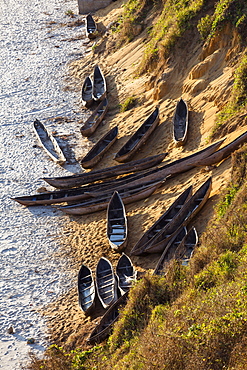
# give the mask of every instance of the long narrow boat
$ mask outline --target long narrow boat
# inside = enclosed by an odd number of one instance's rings
[[[81,127],[80,131],[83,136],[88,137],[92,135],[95,131],[104,118],[108,109],[108,102],[107,98],[104,98],[90,116]]]
[[[145,249],[143,250],[141,254],[152,253],[158,253],[163,252],[166,246],[177,230],[181,225],[187,226],[188,224],[202,208],[206,202],[210,194],[212,186],[212,178],[210,177],[195,193],[184,205],[179,212],[169,224],[164,228],[147,244]]]
[[[62,211],[68,214],[75,215],[80,215],[87,214],[103,210],[107,208],[112,193],[83,203],[72,205],[65,206],[58,208]],[[157,183],[153,183],[143,184],[141,186],[132,188],[127,188],[123,191],[119,192],[124,203],[126,205],[146,198],[153,194],[159,187],[161,187],[164,181],[158,181]]]
[[[144,122],[138,129],[122,147],[117,153],[114,158],[116,160],[119,162],[125,162],[129,160],[141,147],[146,142],[148,138],[158,125],[159,123],[159,109],[157,106],[154,111],[152,113]]]
[[[135,245],[130,252],[130,255],[139,255],[145,248],[152,238],[160,232],[164,227],[168,225],[179,212],[182,207],[185,203],[191,197],[192,193],[192,186],[189,186],[186,190],[179,195],[179,196],[164,213],[143,235]]]
[[[117,250],[115,251],[120,251],[126,246],[128,233],[127,223],[127,219],[124,205],[120,195],[119,195],[118,191],[115,191],[112,196],[109,202],[107,209],[107,238],[112,249]]]
[[[94,68],[93,77],[93,98],[95,101],[102,100],[106,97],[106,81],[103,73],[98,65],[97,64]]]
[[[195,228],[196,227],[191,227],[187,234],[183,239],[179,245],[175,253],[175,259],[180,260],[183,266],[184,265],[188,265],[189,261],[193,254],[194,250],[197,245],[199,240],[197,232]]]
[[[84,168],[91,168],[93,167],[102,159],[104,155],[115,142],[117,139],[118,132],[118,128],[119,127],[115,126],[98,140],[95,144],[89,151],[81,160],[80,163]]]
[[[89,337],[87,340],[90,344],[99,343],[103,341],[109,334],[114,324],[119,318],[121,309],[127,304],[128,297],[128,293],[127,291],[124,295],[120,296],[117,301],[112,304],[102,317],[98,325],[94,328]]]
[[[96,36],[97,26],[91,14],[88,14],[86,17],[86,36],[90,39],[94,39]]]
[[[95,292],[96,288],[95,289],[95,284],[92,272],[90,268],[83,264],[80,269],[78,275],[78,302],[81,309],[82,309],[86,316],[90,315],[93,311],[95,307],[95,296],[96,296]]]
[[[186,102],[181,98],[177,103],[175,111],[173,118],[173,138],[176,145],[176,146],[180,146],[184,145],[187,139],[188,129],[188,107]]]
[[[52,186],[63,189],[64,188],[70,188],[106,179],[112,178],[117,176],[134,172],[142,171],[160,164],[167,155],[167,153],[163,153],[161,154],[137,160],[132,161],[128,163],[97,170],[94,170],[89,172],[85,172],[81,174],[76,174],[62,177],[44,178],[43,179]]]
[[[137,273],[135,270],[131,260],[124,252],[119,259],[117,263],[116,269],[116,273],[118,280],[118,286],[120,291],[122,295],[128,291],[136,280]]]
[[[213,165],[222,161],[228,157],[244,143],[247,141],[247,132],[245,132],[242,134],[234,140],[208,157],[199,161],[198,160],[197,166],[208,166]]]
[[[96,287],[99,299],[101,303],[104,308],[107,308],[113,303],[117,300],[117,283],[116,279],[111,262],[107,259],[105,257],[101,257],[99,261],[98,262],[96,269]]]
[[[93,84],[91,78],[88,76],[87,76],[84,81],[83,85],[82,86],[81,96],[82,100],[82,104],[86,107],[88,108],[89,107],[93,104],[93,100],[94,101],[92,96],[93,90]]]
[[[67,202],[72,202],[84,199],[95,198],[99,197],[100,195],[107,194],[116,190],[120,190],[124,189],[130,185],[132,181],[140,179],[141,181],[143,177],[143,173],[131,173],[133,174],[126,175],[116,179],[98,183],[95,183],[76,188],[69,189],[63,190],[59,190],[36,194],[16,197],[11,197],[11,199],[23,205],[28,206],[47,205]]]
[[[61,165],[65,163],[66,159],[57,141],[50,131],[45,127],[43,123],[41,123],[37,118],[34,122],[34,129],[38,139],[41,145],[49,156],[52,159],[57,163]]]
[[[175,258],[175,254],[178,247],[180,245],[184,238],[187,234],[187,229],[183,225],[179,227],[177,231],[167,245],[157,263],[153,273],[155,275],[162,275],[164,272],[166,267],[171,260],[171,259]]]

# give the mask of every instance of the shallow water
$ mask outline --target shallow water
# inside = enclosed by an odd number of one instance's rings
[[[70,9],[77,15],[77,1],[67,0],[0,0],[0,44],[1,48],[0,79],[0,182],[1,186],[0,219],[0,262],[1,266],[0,293],[0,368],[4,369],[19,370],[28,358],[29,349],[41,354],[47,344],[46,325],[37,310],[53,300],[75,283],[76,279],[68,270],[65,259],[55,258],[54,253],[59,253],[60,241],[63,231],[63,225],[70,219],[53,207],[23,207],[9,198],[13,196],[35,193],[39,187],[45,186],[48,190],[52,190],[41,178],[47,176],[60,176],[82,171],[75,160],[76,154],[72,155],[68,164],[63,168],[56,165],[38,145],[33,128],[33,122],[36,117],[47,125],[52,131],[56,131],[65,150],[69,140],[73,152],[77,146],[83,144],[75,121],[83,115],[80,105],[80,91],[68,91],[65,80],[68,62],[83,55],[84,49],[83,40],[67,41],[72,37],[85,34],[84,25],[76,27],[61,26],[61,23],[67,23],[73,20],[64,13]],[[50,119],[58,116],[67,117],[72,121],[60,123]],[[35,338],[35,344],[26,344],[29,338]],[[14,330],[13,334],[7,333],[11,326]]]

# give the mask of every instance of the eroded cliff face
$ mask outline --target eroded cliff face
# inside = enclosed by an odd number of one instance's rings
[[[228,101],[233,83],[234,72],[241,53],[237,34],[228,26],[207,45],[203,45],[198,36],[190,31],[178,42],[172,55],[163,65],[159,65],[156,69],[140,77],[136,77],[136,72],[144,52],[146,40],[146,30],[139,34],[133,42],[116,50],[117,35],[107,31],[109,25],[116,21],[122,10],[120,1],[111,4],[108,8],[98,11],[94,17],[104,32],[93,48],[91,43],[88,47],[88,53],[84,59],[74,62],[71,66],[71,73],[82,84],[85,77],[92,73],[94,65],[99,64],[106,76],[109,104],[109,111],[103,123],[94,135],[94,139],[98,139],[112,127],[118,125],[120,137],[96,168],[112,166],[117,164],[113,159],[114,155],[152,111],[157,104],[160,106],[160,124],[145,145],[133,159],[138,159],[168,151],[165,161],[171,161],[191,154],[207,146],[207,140],[215,122],[216,115]],[[212,192],[209,200],[193,222],[198,231],[200,237],[214,213],[214,206],[229,180],[231,171],[231,159],[229,158],[212,169],[196,168],[167,181],[162,189],[143,202],[128,205],[126,210],[128,219],[129,239],[125,252],[128,253],[140,237],[160,216],[186,187],[193,184],[193,193],[211,175],[213,180]],[[106,220],[104,211],[70,221],[68,228],[68,236],[65,241],[72,251],[78,268],[83,261],[94,270],[98,260],[103,255],[107,256],[115,266],[119,256],[110,249],[106,237]],[[82,341],[94,325],[78,308],[76,288],[70,294],[62,298],[51,311],[56,317],[52,322],[52,326],[59,328],[53,332],[55,340],[83,345]],[[189,128],[188,141],[184,147],[177,148],[172,140],[172,118],[176,104],[181,97],[187,101],[189,108]],[[239,117],[230,122],[227,128],[222,132],[222,136],[227,135],[224,144],[229,143],[247,129],[246,117]],[[133,257],[133,262],[137,270],[144,271],[155,268],[159,255],[151,255],[147,257]],[[136,107],[123,113],[119,113],[119,104],[124,102],[129,96],[134,96],[140,99]]]

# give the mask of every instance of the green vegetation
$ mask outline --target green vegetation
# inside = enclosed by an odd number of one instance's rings
[[[124,112],[133,108],[137,103],[138,99],[132,96],[130,97],[129,97],[121,104],[120,105],[120,111],[123,112]]]
[[[229,101],[223,108],[218,115],[211,135],[211,139],[214,139],[219,136],[219,134],[226,125],[235,117],[246,111],[247,103],[247,49],[246,49],[239,63],[239,65],[235,72],[234,79],[234,83],[231,95]]]

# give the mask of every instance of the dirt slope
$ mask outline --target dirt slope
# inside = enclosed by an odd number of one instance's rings
[[[98,168],[116,165],[113,156],[128,138],[152,111],[158,103],[160,107],[160,124],[148,142],[135,158],[137,159],[165,152],[169,153],[165,161],[177,159],[193,153],[208,145],[207,139],[214,124],[216,114],[228,100],[232,85],[235,65],[239,51],[237,37],[229,27],[220,36],[204,48],[197,35],[189,31],[177,45],[174,54],[164,66],[160,66],[158,70],[138,78],[133,77],[143,54],[145,42],[145,30],[131,43],[116,51],[114,49],[117,35],[108,33],[107,29],[122,11],[121,2],[114,2],[107,8],[96,12],[95,18],[101,30],[105,31],[92,48],[93,43],[89,44],[87,58],[72,63],[70,68],[71,74],[82,83],[85,77],[92,73],[94,64],[100,65],[106,77],[110,107],[107,117],[95,134],[94,139],[101,137],[107,130],[115,125],[119,126],[119,139],[97,167]],[[160,216],[186,187],[193,183],[194,192],[210,175],[214,181],[210,198],[203,209],[193,222],[200,236],[203,232],[214,211],[214,205],[229,179],[231,171],[231,158],[211,170],[197,168],[167,181],[164,187],[145,201],[126,206],[129,229],[129,242],[125,251],[127,254],[140,237]],[[107,256],[115,266],[119,256],[111,250],[106,238],[106,224],[105,211],[90,215],[71,219],[65,232],[67,236],[63,243],[69,250],[68,254],[76,274],[82,262],[95,270],[98,259],[102,256]],[[98,319],[91,321],[78,309],[76,286],[71,292],[49,308],[48,312],[52,328],[52,337],[55,341],[69,345],[85,345],[84,340]],[[172,127],[171,122],[176,103],[181,97],[187,101],[190,111],[188,141],[184,148],[176,148],[172,141]],[[133,257],[133,262],[137,270],[144,272],[155,267],[159,254],[146,257]],[[221,134],[226,136],[225,145],[246,130],[247,124],[246,120],[233,121],[228,134],[227,130]],[[139,97],[139,103],[135,108],[123,113],[119,113],[119,104],[131,96]]]

